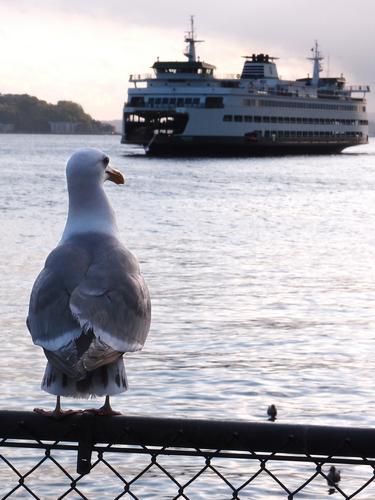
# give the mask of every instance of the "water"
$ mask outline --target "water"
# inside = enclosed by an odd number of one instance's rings
[[[67,204],[64,164],[72,152],[82,146],[97,146],[111,155],[113,165],[123,171],[128,181],[125,188],[108,184],[106,188],[115,209],[123,242],[137,255],[151,292],[153,308],[152,329],[143,352],[127,356],[126,363],[130,387],[129,393],[113,398],[113,405],[125,414],[264,421],[268,404],[277,404],[279,422],[363,426],[375,426],[375,405],[373,375],[375,371],[374,269],[375,245],[375,142],[333,156],[233,159],[151,158],[119,144],[119,137],[0,135],[2,180],[0,187],[1,240],[0,257],[1,409],[30,410],[36,406],[53,407],[53,398],[39,389],[45,363],[43,352],[33,345],[25,325],[30,290],[48,252],[56,245],[65,223]],[[86,408],[93,402],[66,400],[66,406]]]

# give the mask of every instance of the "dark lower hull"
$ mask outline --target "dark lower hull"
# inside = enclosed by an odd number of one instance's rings
[[[152,155],[171,155],[175,156],[182,155],[209,156],[266,156],[289,155],[303,155],[307,154],[311,155],[334,154],[340,153],[344,149],[353,146],[367,143],[364,141],[359,141],[354,138],[337,140],[317,140],[313,141],[303,140],[283,141],[261,140],[250,140],[242,138],[224,137],[198,137],[176,136],[156,136],[148,145],[138,142],[130,140],[122,140],[126,143],[143,145],[147,154]]]

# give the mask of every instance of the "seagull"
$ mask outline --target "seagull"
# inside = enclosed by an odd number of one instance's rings
[[[128,385],[123,358],[125,352],[133,352],[142,349],[149,331],[151,319],[151,304],[148,288],[141,274],[137,259],[120,241],[114,212],[104,189],[104,182],[108,180],[118,184],[125,183],[123,175],[112,167],[108,156],[99,150],[91,148],[77,150],[67,162],[66,173],[69,198],[69,206],[66,224],[60,241],[57,246],[48,256],[45,263],[32,288],[27,323],[34,344],[43,348],[47,363],[41,387],[44,391],[57,396],[55,409],[51,411],[35,408],[37,413],[58,418],[76,412],[72,410],[62,410],[60,397],[86,398],[106,396],[102,408],[85,410],[100,415],[117,415],[110,405],[110,396],[127,391]]]

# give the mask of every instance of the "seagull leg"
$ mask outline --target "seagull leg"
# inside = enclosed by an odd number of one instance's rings
[[[71,410],[73,409],[66,410],[62,410],[61,405],[60,396],[57,396],[55,409],[53,411],[47,410],[45,410],[41,408],[34,408],[34,412],[41,415],[57,419],[60,419],[65,417],[69,415],[77,414],[83,412],[80,410]]]
[[[100,416],[112,416],[121,415],[121,412],[116,412],[118,411],[113,410],[110,404],[110,397],[108,394],[105,398],[105,402],[103,406],[97,409],[93,408],[84,410],[84,413],[91,413]]]

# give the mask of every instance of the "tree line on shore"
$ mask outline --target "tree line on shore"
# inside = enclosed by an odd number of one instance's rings
[[[95,120],[88,114],[84,112],[83,107],[74,102],[61,100],[55,104],[51,104],[27,94],[0,94],[0,124],[10,126],[12,132],[35,133],[46,133],[55,132],[59,130],[58,124],[69,124],[72,126],[68,129],[75,133],[90,134],[110,134],[114,133],[114,127],[110,124]],[[62,131],[65,128],[60,127]]]

